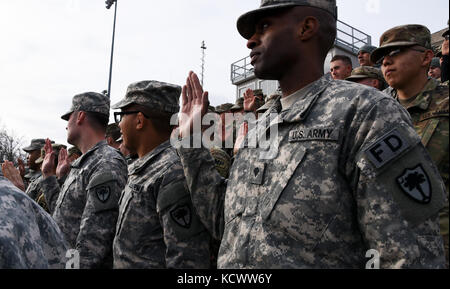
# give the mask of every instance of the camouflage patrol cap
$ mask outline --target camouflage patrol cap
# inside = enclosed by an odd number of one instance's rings
[[[360,66],[362,67],[355,68],[352,72],[350,77],[346,78],[347,81],[355,81],[359,79],[363,79],[368,78],[378,79],[380,81],[384,82],[385,80],[381,71],[379,68],[368,66]]]
[[[260,95],[263,96],[264,94],[262,89],[255,89],[254,91],[253,89],[253,94],[256,96]]]
[[[121,134],[121,132],[120,128],[117,123],[112,123],[107,126],[106,133],[106,137],[110,137],[115,141],[120,138]]]
[[[221,105],[220,105],[215,108],[216,112],[220,114],[226,112],[230,111],[230,109],[235,105],[230,103],[226,103]]]
[[[237,24],[237,28],[239,32],[245,39],[249,39],[253,35],[255,31],[255,25],[260,18],[264,16],[274,12],[280,9],[285,8],[299,6],[308,6],[322,9],[330,13],[335,18],[337,18],[337,11],[336,0],[262,0],[261,3],[260,8],[246,13],[239,17]]]
[[[25,152],[29,153],[35,150],[39,150],[44,147],[46,140],[44,139],[32,139],[31,144],[23,149]]]
[[[430,67],[433,68],[441,68],[440,62],[440,58],[436,57],[434,57],[431,62]]]
[[[62,148],[66,149],[67,147],[67,146],[60,144],[52,144],[53,151],[56,156],[57,157],[59,153]],[[43,147],[41,150],[41,154],[39,158],[34,162],[37,164],[38,164],[42,163],[45,157],[45,150]]]
[[[73,112],[78,111],[90,112],[99,113],[108,117],[109,117],[110,107],[110,100],[108,96],[103,94],[92,92],[87,92],[74,96],[72,102],[72,106],[69,112],[68,112],[61,117],[64,120],[68,121],[70,116]]]
[[[377,49],[377,47],[376,47],[368,44],[363,46],[359,49],[358,53],[361,52],[369,53],[369,54],[373,52],[373,51]]]
[[[82,155],[82,153],[77,147],[73,146],[69,148],[68,151],[68,156],[72,156],[70,155],[76,154],[80,156]]]
[[[179,99],[181,92],[181,87],[176,85],[157,81],[141,81],[129,85],[124,99],[113,106],[113,109],[120,109],[132,104],[136,104],[148,107],[162,112],[173,113],[178,113],[180,109],[179,103]]]
[[[269,109],[276,101],[279,98],[281,98],[281,92],[277,91],[268,97],[264,105],[257,109],[256,112],[259,113],[263,113]]]
[[[232,112],[235,111],[240,110],[244,108],[243,103],[244,105],[244,99],[245,98],[241,97],[237,99],[235,105],[231,107],[230,111]]]
[[[376,64],[385,54],[385,53],[394,48],[401,47],[406,47],[418,45],[423,47],[427,49],[432,49],[431,44],[431,34],[430,30],[426,27],[421,25],[414,24],[410,25],[397,26],[387,31],[381,36],[380,41],[380,47],[374,51],[371,55],[371,61]]]

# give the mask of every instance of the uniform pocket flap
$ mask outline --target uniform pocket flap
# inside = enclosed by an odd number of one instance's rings
[[[281,194],[291,178],[298,166],[302,161],[306,153],[306,149],[304,147],[300,147],[293,149],[292,147],[284,148],[284,151],[280,151],[279,157],[274,162],[276,167],[277,167],[276,171],[271,178],[272,180],[272,185],[268,187],[268,191],[265,192],[265,196],[262,203],[261,214],[263,220],[266,220],[270,215]],[[291,161],[284,164],[286,160],[290,160]]]

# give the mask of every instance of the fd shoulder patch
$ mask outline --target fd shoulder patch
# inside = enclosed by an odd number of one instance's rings
[[[368,148],[365,152],[368,158],[377,169],[379,169],[397,157],[411,146],[405,138],[399,133],[396,128],[376,141],[373,145]]]
[[[190,208],[187,204],[182,206],[178,206],[172,210],[170,211],[170,215],[173,221],[180,226],[187,229],[190,228],[192,220],[192,213]]]

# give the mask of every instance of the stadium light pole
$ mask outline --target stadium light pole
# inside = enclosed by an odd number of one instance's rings
[[[110,67],[109,76],[109,80],[107,94],[110,99],[111,97],[111,87],[112,77],[113,57],[114,52],[115,32],[116,23],[117,7],[117,0],[106,0],[105,3],[106,5],[106,9],[110,9],[113,4],[115,3],[114,21],[113,26],[112,46],[111,47]]]

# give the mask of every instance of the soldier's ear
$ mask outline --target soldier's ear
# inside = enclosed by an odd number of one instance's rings
[[[431,62],[434,56],[434,52],[431,50],[426,50],[424,54],[423,61],[423,65],[427,67],[428,68],[427,73],[430,67],[431,63]]]
[[[78,113],[77,111],[77,116],[76,123],[79,125],[83,123],[85,121],[86,117],[86,113],[83,111],[79,111]]]
[[[135,123],[137,131],[138,130],[142,130],[145,126],[145,117],[142,113],[138,113],[136,118],[135,119],[136,123]]]
[[[318,32],[320,24],[317,18],[316,18],[312,16],[306,16],[300,23],[298,27],[298,35],[302,41],[306,41],[310,39]]]

